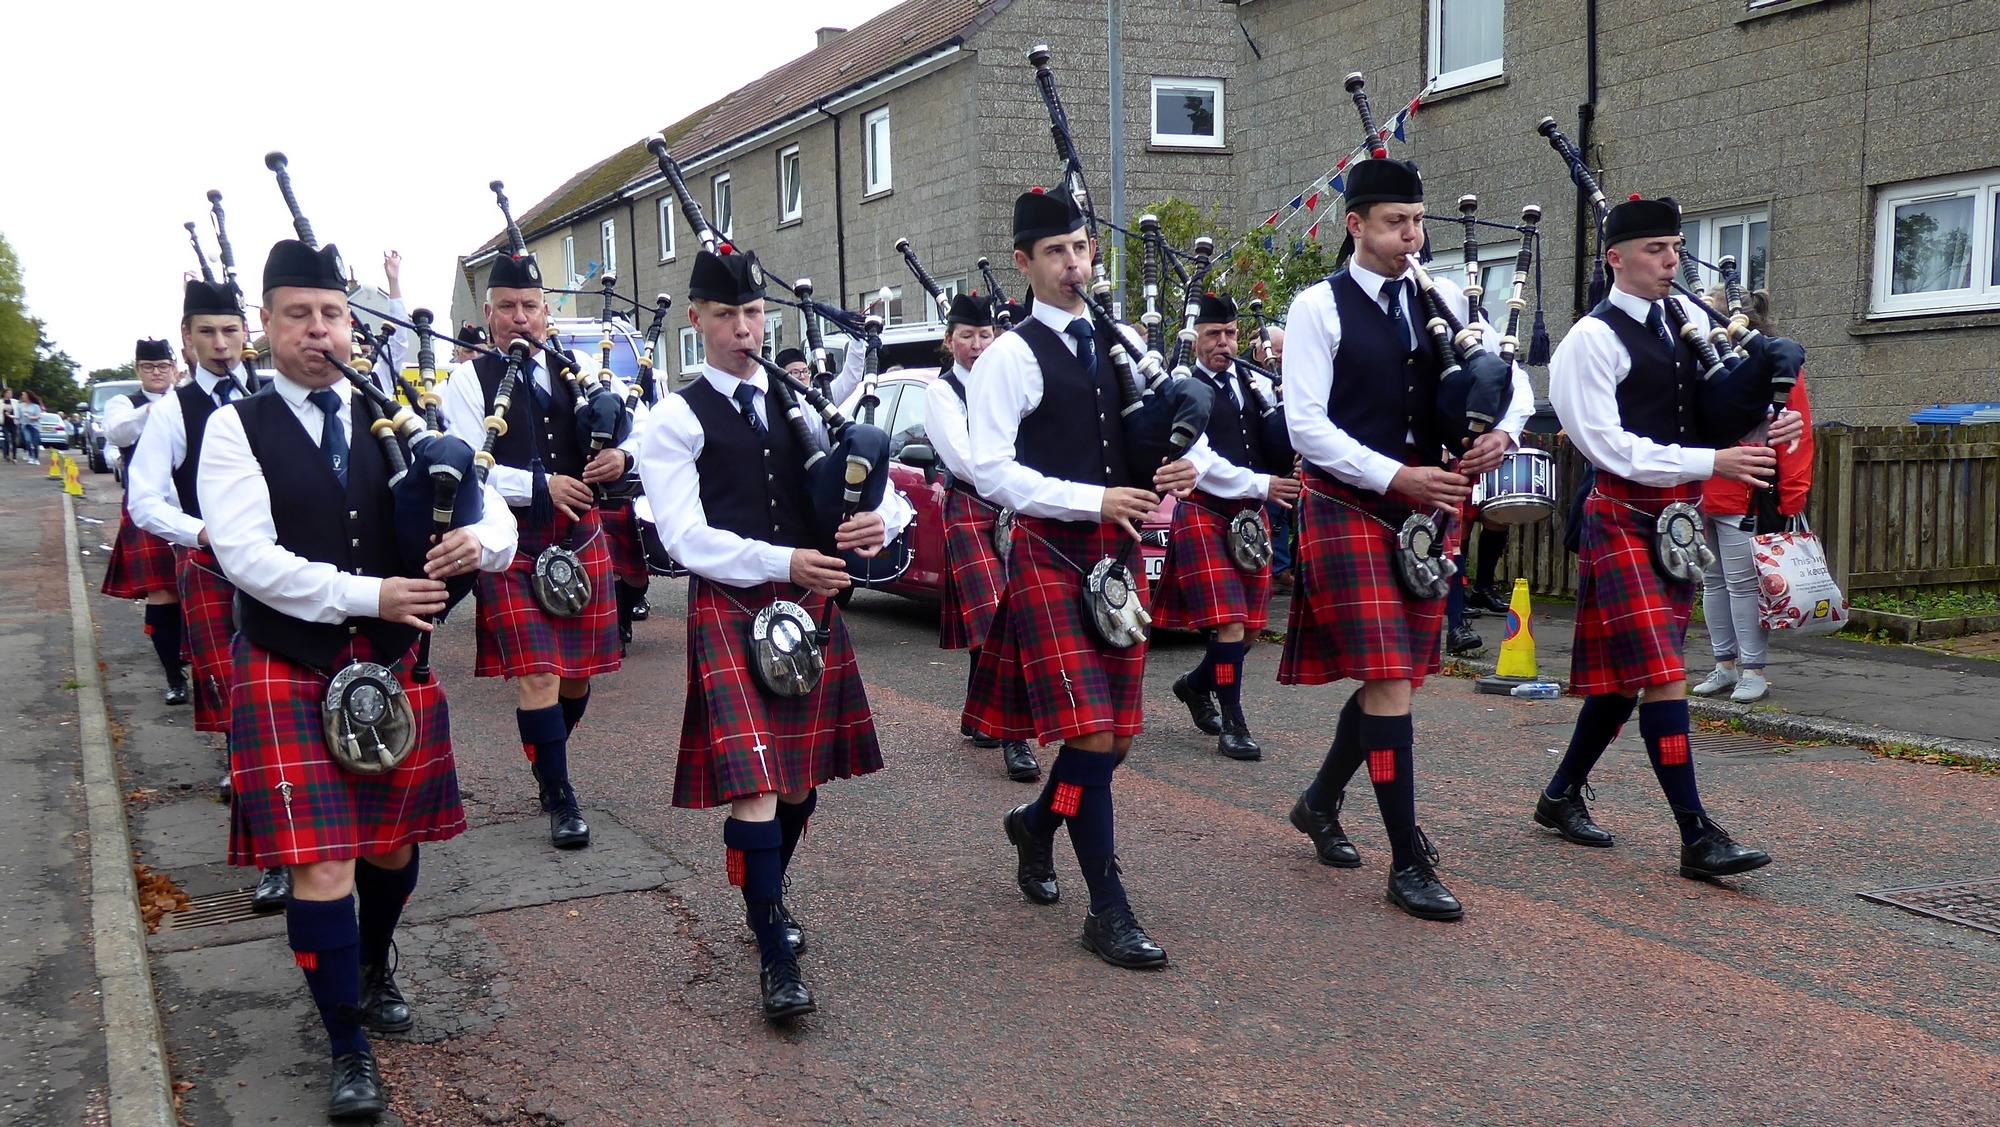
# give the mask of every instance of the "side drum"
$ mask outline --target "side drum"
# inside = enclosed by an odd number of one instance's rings
[[[1542,450],[1523,448],[1507,453],[1499,466],[1481,476],[1475,486],[1473,503],[1480,519],[1504,525],[1526,525],[1549,518],[1556,510],[1555,468],[1551,456]]]

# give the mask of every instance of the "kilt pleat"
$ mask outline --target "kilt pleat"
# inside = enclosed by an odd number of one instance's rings
[[[329,676],[239,639],[235,645],[232,702],[231,781],[234,794],[227,859],[232,865],[264,867],[344,860],[384,853],[411,843],[449,839],[466,828],[450,740],[448,708],[438,680],[419,685],[409,681],[410,654],[404,653],[395,670],[411,702],[417,725],[415,748],[401,765],[383,776],[359,776],[337,766],[325,748],[320,710]],[[365,638],[358,638],[336,662],[335,669],[353,660],[380,660]]]
[[[233,614],[234,586],[222,575],[218,561],[208,548],[176,548],[178,582],[184,624],[183,647],[193,671],[195,727],[197,731],[229,733],[231,720],[231,687],[234,674],[232,644],[235,633]]]
[[[940,648],[961,649],[985,645],[1005,586],[1005,567],[993,545],[992,536],[998,513],[994,507],[963,490],[954,487],[946,492],[944,504],[944,542],[946,565],[941,596]]]
[[[650,580],[633,505],[629,501],[622,503],[601,505],[598,511],[613,575],[628,586],[646,587]]]
[[[1269,525],[1262,512],[1263,502],[1255,499],[1221,499],[1197,492],[1176,505],[1161,578],[1154,586],[1151,610],[1156,628],[1191,630],[1238,623],[1259,631],[1267,624],[1271,576],[1269,564],[1255,574],[1244,573],[1231,559],[1228,548],[1229,522],[1240,511],[1256,512],[1268,535]]]
[[[1277,680],[1284,684],[1325,684],[1340,680],[1409,680],[1418,684],[1440,668],[1445,599],[1419,599],[1404,592],[1392,572],[1393,531],[1417,508],[1405,499],[1378,494],[1312,474],[1301,502],[1296,580]]]
[[[114,541],[101,588],[103,595],[121,599],[139,599],[160,591],[178,592],[178,563],[171,543],[140,528],[121,506],[119,527]]]
[[[1586,500],[1578,561],[1577,602],[1570,693],[1585,696],[1671,684],[1686,679],[1683,649],[1698,585],[1668,581],[1653,564],[1650,531],[1659,511],[1671,502],[1694,503],[1700,496],[1700,483],[1665,488],[1641,486],[1600,471],[1593,494]],[[1643,515],[1625,506],[1632,505],[1652,515]]]
[[[1146,643],[1120,650],[1098,642],[1084,618],[1084,572],[1105,555],[1127,560],[1142,600],[1146,598],[1146,581],[1131,539],[1117,526],[1017,516],[1006,585],[991,630],[976,662],[962,721],[972,729],[993,738],[1052,742],[1103,731],[1127,738],[1141,732]]]
[[[797,793],[829,781],[871,773],[884,765],[853,647],[837,604],[816,594],[801,598],[791,585],[766,584],[746,589],[724,588],[698,578],[691,580],[687,624],[688,652],[685,713],[676,768],[673,805],[688,808],[707,808],[766,793]],[[748,633],[753,613],[777,599],[797,602],[829,631],[824,676],[814,692],[802,697],[780,698],[760,689],[749,669]]]
[[[475,677],[514,677],[550,673],[566,678],[583,678],[616,671],[620,666],[616,603],[613,591],[612,567],[598,515],[593,508],[574,524],[558,514],[553,532],[545,531],[531,539],[531,530],[523,522],[521,544],[509,568],[502,572],[480,572],[477,579],[478,607],[475,635]],[[546,613],[533,596],[532,575],[537,555],[573,527],[581,546],[573,549],[591,578],[592,598],[583,613],[573,618],[559,618]]]

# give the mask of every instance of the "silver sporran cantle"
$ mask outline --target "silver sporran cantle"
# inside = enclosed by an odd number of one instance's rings
[[[1232,561],[1239,570],[1249,574],[1257,574],[1271,563],[1273,554],[1269,533],[1257,509],[1243,509],[1230,518],[1228,526],[1228,549]]]
[[[1683,502],[1674,502],[1664,507],[1655,522],[1653,541],[1654,563],[1663,576],[1675,583],[1692,584],[1700,581],[1705,570],[1715,564],[1716,558],[1706,544],[1702,515],[1696,506]]]
[[[778,599],[755,613],[749,626],[750,666],[754,678],[763,689],[777,697],[802,697],[814,691],[824,675],[824,661],[818,629],[809,613],[800,604]]]
[[[1010,508],[1001,508],[998,513],[991,534],[992,545],[998,557],[1003,563],[1009,560],[1016,519],[1016,512]]]
[[[1396,534],[1392,555],[1392,569],[1399,584],[1410,595],[1422,599],[1442,598],[1448,592],[1450,578],[1457,573],[1457,566],[1442,554],[1441,535],[1436,520],[1428,514],[1416,513],[1408,517]]]
[[[322,704],[323,736],[329,754],[338,766],[357,775],[372,776],[388,773],[402,763],[414,749],[416,736],[414,712],[406,693],[390,668],[371,662],[355,662],[338,671],[329,682]]]
[[[550,615],[561,618],[577,617],[588,607],[592,597],[591,577],[575,552],[559,545],[550,545],[536,557],[531,582],[536,602]]]
[[[1128,648],[1146,640],[1152,618],[1141,603],[1132,572],[1126,565],[1106,556],[1092,567],[1086,577],[1084,597],[1088,612],[1086,619],[1098,639],[1112,648]]]

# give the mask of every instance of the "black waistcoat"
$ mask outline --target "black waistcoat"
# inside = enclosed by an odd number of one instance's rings
[[[805,485],[804,452],[790,426],[772,399],[766,398],[767,434],[760,438],[735,401],[715,389],[704,377],[677,391],[683,397],[704,431],[703,450],[696,460],[700,499],[708,525],[751,539],[787,547],[818,547],[812,504]]]
[[[566,380],[551,376],[550,406],[545,416],[537,407],[530,372],[524,369],[516,383],[506,418],[509,430],[496,441],[493,454],[497,463],[526,471],[532,458],[539,458],[546,474],[581,478],[586,460],[583,449],[577,442],[575,419],[575,393]],[[506,366],[506,361],[483,353],[472,361],[482,389],[482,401],[489,415]]]
[[[1343,269],[1328,279],[1340,320],[1341,338],[1333,360],[1333,380],[1328,409],[1329,420],[1373,451],[1412,465],[1438,465],[1444,446],[1436,421],[1436,394],[1441,370],[1431,349],[1399,338],[1389,314]]]
[[[1234,465],[1262,473],[1265,460],[1254,402],[1247,393],[1248,375],[1232,365],[1231,372],[1215,377],[1198,371],[1197,375],[1215,389],[1214,402],[1206,434],[1211,450]],[[1238,405],[1232,385],[1243,390],[1245,403]]]
[[[198,518],[201,514],[196,489],[198,459],[208,418],[217,408],[213,399],[195,379],[175,389],[180,401],[186,438],[186,451],[181,464],[171,472],[181,508],[187,515]]]
[[[250,449],[264,472],[278,544],[309,561],[331,564],[346,573],[382,577],[416,575],[403,566],[394,538],[394,503],[382,450],[351,406],[349,474],[344,492],[320,449],[273,385],[237,403]],[[341,623],[308,622],[281,613],[239,592],[237,624],[249,641],[301,664],[325,670],[354,634],[365,634],[375,645],[377,659],[386,662],[402,655],[415,640],[417,630],[372,617],[350,618]]]
[[[1132,485],[1125,452],[1120,413],[1122,405],[1115,381],[1119,379],[1101,332],[1096,339],[1098,368],[1095,380],[1058,334],[1039,319],[1030,319],[1014,331],[1030,348],[1040,368],[1043,386],[1041,403],[1018,423],[1015,460],[1043,475],[1065,481],[1110,487]]]
[[[1678,347],[1670,348],[1657,334],[1607,299],[1589,313],[1610,327],[1629,353],[1631,370],[1617,388],[1616,397],[1623,429],[1664,444],[1700,444],[1694,408],[1700,380],[1689,349]]]

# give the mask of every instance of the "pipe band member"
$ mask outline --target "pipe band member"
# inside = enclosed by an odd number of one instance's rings
[[[174,545],[139,526],[129,513],[130,471],[136,446],[154,405],[170,395],[179,377],[169,342],[150,339],[136,341],[134,367],[141,386],[135,393],[113,397],[104,406],[105,441],[126,471],[126,493],[121,502],[119,525],[101,587],[102,593],[112,598],[145,600],[144,627],[166,676],[165,703],[172,706],[189,703],[189,689],[184,671],[183,628]]]

